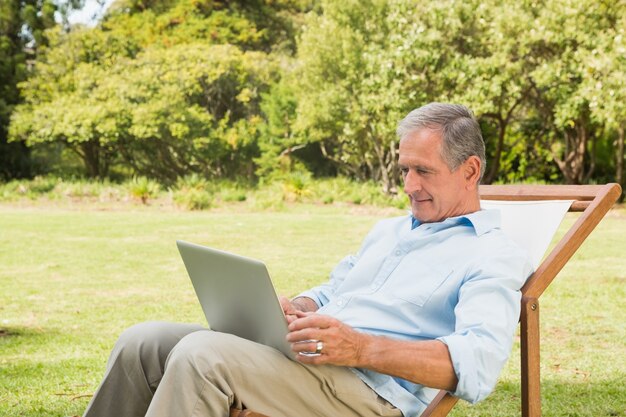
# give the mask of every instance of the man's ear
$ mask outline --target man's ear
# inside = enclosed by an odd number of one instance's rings
[[[478,185],[480,179],[481,165],[481,161],[478,157],[473,155],[466,160],[463,165],[463,171],[464,177],[466,184],[466,190],[475,189]]]

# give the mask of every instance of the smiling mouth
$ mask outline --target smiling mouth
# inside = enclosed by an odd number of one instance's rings
[[[431,198],[423,198],[419,199],[409,195],[409,196],[411,203],[423,203],[428,202],[432,200]]]

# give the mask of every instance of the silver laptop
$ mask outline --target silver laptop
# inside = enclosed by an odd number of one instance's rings
[[[285,338],[288,332],[287,323],[265,265],[260,261],[218,250],[182,241],[177,241],[178,248],[206,318],[212,330],[232,334],[262,344],[273,347],[292,359],[295,355]]]

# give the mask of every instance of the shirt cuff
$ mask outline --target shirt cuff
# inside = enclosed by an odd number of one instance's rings
[[[475,403],[484,399],[493,391],[500,371],[507,358],[502,358],[502,353],[493,351],[481,352],[486,349],[476,347],[483,344],[478,336],[469,332],[454,334],[436,339],[447,345],[452,362],[458,381],[456,389],[452,394],[471,403]]]
[[[306,297],[311,299],[317,304],[318,308],[322,306],[323,304],[318,295],[314,290],[308,290],[306,291],[301,293],[296,296],[295,298],[302,297]]]

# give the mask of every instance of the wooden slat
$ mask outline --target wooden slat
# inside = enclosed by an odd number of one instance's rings
[[[455,397],[443,390],[441,390],[429,405],[425,411],[421,415],[421,417],[443,417],[447,416],[454,406],[458,401],[458,397]]]
[[[592,203],[589,201],[574,201],[571,206],[569,210],[571,212],[582,212],[586,210],[589,206]]]
[[[541,417],[540,368],[540,342],[539,303],[538,299],[523,297],[522,301],[520,322],[521,324],[520,334],[521,342],[521,377],[522,399],[522,417]]]
[[[480,185],[480,194],[482,199],[490,199],[516,201],[521,200],[571,200],[586,201],[593,200],[607,185]]]

